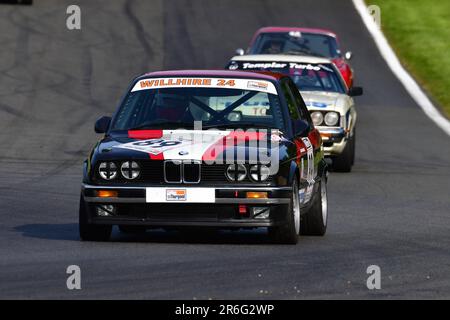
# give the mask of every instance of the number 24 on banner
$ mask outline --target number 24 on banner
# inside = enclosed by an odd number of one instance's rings
[[[220,86],[235,86],[235,81],[232,79],[227,80],[225,79],[218,79],[217,85]]]

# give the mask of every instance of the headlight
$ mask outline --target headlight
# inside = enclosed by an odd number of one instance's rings
[[[139,164],[133,161],[125,161],[127,162],[123,162],[121,166],[121,173],[123,177],[129,180],[136,179],[140,174],[140,169]]]
[[[330,126],[334,126],[338,124],[339,118],[339,114],[336,112],[329,112],[325,114],[324,120],[326,125]]]
[[[250,167],[250,176],[253,181],[258,182],[259,182],[267,180],[270,174],[270,168],[264,165],[254,165]]]
[[[242,164],[232,164],[228,166],[226,170],[226,174],[227,178],[231,181],[240,181],[244,180],[247,174],[247,171],[246,167]]]
[[[117,174],[117,167],[115,163],[113,162],[101,162],[99,166],[99,173],[100,177],[106,180],[112,180],[116,178]]]
[[[317,111],[311,113],[311,117],[314,125],[317,126],[321,125],[323,121],[323,116],[321,112]]]

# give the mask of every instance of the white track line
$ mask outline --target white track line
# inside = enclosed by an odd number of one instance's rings
[[[393,73],[400,81],[411,96],[421,108],[427,116],[449,135],[450,135],[450,121],[440,114],[436,107],[432,103],[420,87],[407,71],[403,67],[381,31],[378,27],[369,13],[363,0],[352,0],[355,7],[372,37],[382,56]]]

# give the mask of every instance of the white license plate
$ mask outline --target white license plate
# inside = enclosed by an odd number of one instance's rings
[[[215,188],[170,188],[150,187],[146,189],[146,202],[149,203],[215,203]]]

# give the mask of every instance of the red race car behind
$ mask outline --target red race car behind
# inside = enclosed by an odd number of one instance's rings
[[[343,56],[339,47],[339,42],[336,34],[328,30],[307,28],[287,27],[265,27],[258,30],[253,37],[247,50],[247,54],[276,54],[280,53],[287,54],[295,54],[320,56],[330,58],[335,64],[340,71],[349,89],[353,83],[353,71],[347,60],[351,59],[353,53],[347,52]],[[239,49],[235,51],[241,55],[245,53],[243,49]]]

